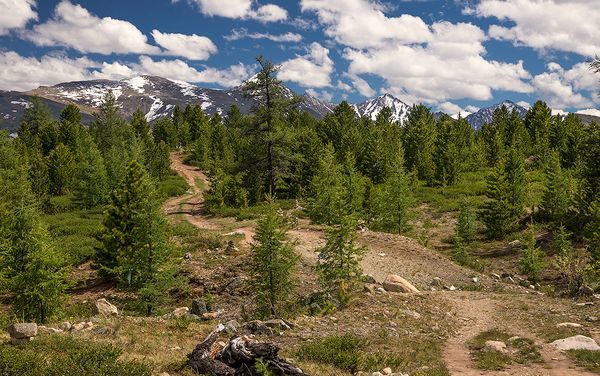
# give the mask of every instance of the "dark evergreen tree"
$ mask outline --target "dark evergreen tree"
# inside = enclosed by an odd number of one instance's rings
[[[419,179],[426,181],[428,185],[434,184],[435,174],[435,165],[433,161],[433,157],[435,150],[435,143],[436,133],[433,116],[429,109],[423,105],[414,105],[409,111],[405,124],[403,145],[405,150],[406,166],[409,171],[415,171]]]
[[[62,195],[70,192],[72,187],[73,181],[77,168],[76,161],[73,154],[65,145],[61,143],[53,150],[48,157],[48,169],[50,181],[50,187],[53,194],[58,195]]]

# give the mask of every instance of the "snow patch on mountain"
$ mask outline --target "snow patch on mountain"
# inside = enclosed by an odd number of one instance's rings
[[[481,109],[478,111],[466,117],[467,122],[474,128],[477,129],[481,128],[485,124],[489,124],[492,120],[494,111],[500,107],[505,106],[510,114],[514,110],[516,110],[520,117],[524,117],[527,111],[525,108],[509,100],[506,100],[502,102],[486,108]]]
[[[458,120],[459,116],[464,119],[465,118],[472,114],[471,112],[467,111],[461,111],[455,114],[451,115],[451,118]]]
[[[146,114],[145,117],[148,122],[150,122],[154,120],[158,117],[159,117],[159,113],[163,106],[163,101],[159,98],[155,96],[150,96],[151,99],[153,99],[153,102],[150,109]]]
[[[376,119],[378,115],[384,107],[390,108],[392,112],[392,120],[401,122],[405,121],[410,106],[399,99],[389,94],[385,94],[376,98],[357,104],[351,105],[359,117],[366,117],[372,120]]]
[[[138,76],[125,80],[121,81],[128,85],[134,90],[141,94],[145,93],[145,89],[143,88],[147,85],[149,85],[153,86],[149,80],[142,76]]]
[[[588,115],[599,117],[600,117],[600,110],[591,108],[589,109],[580,110],[576,112],[577,114]]]

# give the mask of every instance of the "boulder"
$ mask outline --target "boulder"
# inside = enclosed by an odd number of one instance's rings
[[[182,317],[188,314],[189,312],[189,308],[187,307],[179,307],[169,314],[170,318],[177,318]]]
[[[9,326],[8,329],[9,334],[12,339],[27,339],[36,336],[38,331],[38,327],[36,323],[17,323]]]
[[[205,300],[201,299],[193,299],[192,301],[190,313],[196,315],[201,316],[205,313],[208,312],[207,304],[206,304]]]
[[[403,278],[397,275],[388,275],[383,283],[383,287],[386,291],[404,293],[418,293],[419,291],[409,282]]]
[[[117,307],[106,300],[106,299],[102,298],[96,301],[93,308],[94,313],[97,314],[105,316],[118,315],[118,311]]]
[[[12,338],[10,339],[10,343],[13,345],[20,345],[25,344],[31,341],[33,337],[28,337],[26,338]]]
[[[491,351],[502,353],[506,353],[507,351],[507,347],[505,343],[500,341],[491,341],[491,340],[485,342],[485,349]]]
[[[392,369],[389,367],[387,367],[383,369],[382,372],[385,375],[391,375],[392,373]]]
[[[550,344],[563,351],[570,350],[587,350],[596,351],[600,350],[600,346],[591,338],[581,335],[578,335],[554,341]]]
[[[434,277],[431,283],[431,286],[438,287],[443,287],[444,284],[442,279],[438,277]]]

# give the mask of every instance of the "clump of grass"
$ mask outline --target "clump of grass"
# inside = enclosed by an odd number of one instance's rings
[[[503,370],[514,362],[522,364],[535,363],[542,362],[541,354],[539,353],[538,348],[532,339],[517,337],[510,341],[508,340],[515,336],[497,329],[492,329],[479,334],[468,343],[469,348],[476,364],[477,368],[484,370]],[[488,341],[503,341],[507,346],[509,352],[503,353],[486,349],[484,344]]]
[[[569,350],[567,352],[568,356],[575,360],[576,364],[581,367],[585,368],[590,371],[600,374],[600,351],[582,350]]]
[[[173,171],[171,174],[166,177],[162,180],[157,182],[156,185],[158,191],[161,196],[166,198],[179,196],[184,194],[188,191],[189,187],[185,179]]]
[[[119,360],[122,351],[114,346],[75,339],[68,336],[48,336],[39,338],[23,346],[0,346],[0,374],[6,376],[49,376],[53,375],[86,376],[109,376],[114,375],[137,376],[151,376],[151,368],[146,364],[130,361]]]

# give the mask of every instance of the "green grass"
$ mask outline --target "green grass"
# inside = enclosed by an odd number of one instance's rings
[[[114,346],[73,339],[71,336],[54,335],[50,336],[41,336],[26,345],[14,346],[4,344],[0,346],[0,375],[7,376],[110,376],[114,375],[129,376],[151,376],[151,370],[149,366],[142,363],[118,360],[122,351]]]
[[[213,207],[209,208],[210,213],[218,217],[235,217],[238,221],[247,220],[258,219],[267,212],[269,208],[267,203],[262,202],[245,208],[235,208],[229,207],[215,208]],[[276,200],[275,204],[278,209],[287,210],[295,209],[296,199],[287,199],[285,200]]]
[[[538,349],[533,340],[526,338],[517,338],[509,342],[509,340],[513,335],[497,329],[493,329],[480,333],[467,343],[478,369],[487,370],[503,370],[514,362],[515,363],[525,364],[542,362],[541,354],[539,353]],[[502,353],[485,349],[485,341],[501,341],[505,343],[509,351],[508,353]]]
[[[188,184],[183,177],[172,171],[172,173],[164,179],[156,183],[157,189],[160,195],[165,198],[179,196],[185,194],[189,188]]]
[[[208,186],[204,180],[200,178],[196,178],[195,181],[194,181],[197,188],[204,192],[208,190]]]
[[[576,364],[581,367],[585,368],[590,371],[596,373],[600,374],[600,351],[580,350],[569,350],[567,352],[568,356],[575,360]]]
[[[374,336],[358,336],[351,333],[339,336],[332,336],[302,344],[295,355],[301,361],[316,363],[335,367],[341,370],[351,373],[362,371],[374,372],[389,367],[395,370],[402,370],[415,375],[442,376],[450,375],[441,358],[441,349],[439,344],[431,341],[418,341],[410,340],[410,343],[390,343],[394,339],[388,338],[382,338],[380,344]]]

